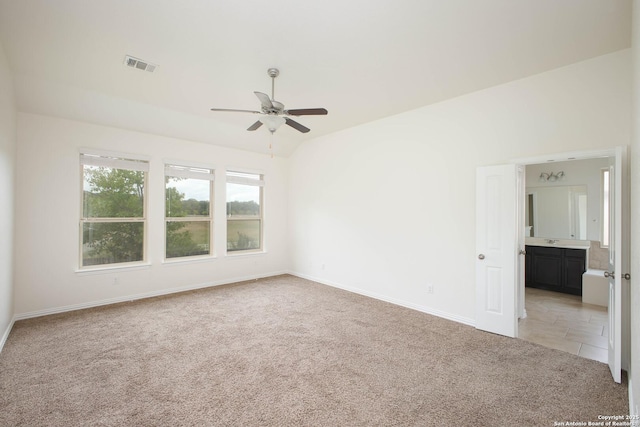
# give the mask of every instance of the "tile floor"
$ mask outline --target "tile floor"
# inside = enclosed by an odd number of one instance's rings
[[[525,303],[527,318],[519,320],[519,338],[545,346],[572,353],[587,358],[607,363],[608,353],[607,349],[608,323],[607,308],[589,304],[583,304],[580,296],[571,295],[531,288],[525,288]]]

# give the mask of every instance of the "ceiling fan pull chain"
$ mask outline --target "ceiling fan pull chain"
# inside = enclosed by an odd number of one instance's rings
[[[270,139],[269,148],[270,152],[270,156],[272,160],[274,156],[273,151],[272,145],[273,147],[274,132],[271,132]]]

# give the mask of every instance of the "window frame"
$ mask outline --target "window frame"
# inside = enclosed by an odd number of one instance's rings
[[[239,169],[227,169],[225,172],[225,213],[229,202],[228,195],[228,184],[235,184],[259,187],[259,215],[233,218],[228,214],[226,214],[225,231],[225,245],[226,255],[231,256],[236,256],[248,254],[257,254],[265,252],[264,231],[264,198],[265,176],[262,172],[256,171],[251,171]],[[259,222],[259,235],[260,243],[258,248],[252,249],[242,249],[230,250],[228,242],[229,224],[230,221],[257,221]],[[251,175],[257,178],[250,178]]]
[[[79,189],[80,193],[79,200],[79,229],[78,271],[85,271],[136,267],[148,264],[148,253],[147,249],[148,225],[149,159],[136,155],[89,150],[81,150],[79,158]],[[142,213],[142,217],[85,217],[84,213],[85,195],[84,187],[85,177],[85,166],[109,167],[119,169],[144,172]],[[142,260],[134,261],[84,265],[84,225],[92,223],[100,224],[109,223],[142,223]]]
[[[215,170],[213,167],[198,165],[189,165],[178,162],[164,163],[164,193],[163,214],[164,218],[163,231],[163,256],[164,262],[171,263],[202,259],[213,258],[216,256],[215,250],[214,237],[215,217],[214,213],[215,201]],[[194,179],[209,180],[209,216],[203,216],[167,217],[166,206],[167,177],[176,177]],[[169,222],[209,222],[209,252],[208,254],[167,257],[167,226]]]

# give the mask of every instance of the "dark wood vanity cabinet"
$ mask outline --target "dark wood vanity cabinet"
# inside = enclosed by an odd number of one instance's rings
[[[586,270],[586,251],[583,249],[576,249],[538,246],[526,246],[525,265],[525,285],[528,287],[537,288],[578,295],[582,295],[582,275]]]

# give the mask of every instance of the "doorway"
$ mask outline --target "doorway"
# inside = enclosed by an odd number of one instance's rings
[[[590,159],[605,158],[609,159],[609,218],[610,226],[608,235],[609,243],[609,257],[607,269],[604,274],[608,281],[608,292],[607,329],[604,333],[607,339],[608,353],[607,360],[613,377],[616,382],[621,382],[621,371],[628,368],[629,354],[629,312],[628,301],[629,293],[627,275],[629,268],[629,208],[627,148],[623,146],[614,149],[565,155],[559,155],[544,159],[527,159],[513,162],[522,166],[546,163],[548,165],[563,161],[586,160]],[[519,280],[518,289],[522,300],[526,298],[524,280]],[[524,230],[518,230],[520,244],[524,244]],[[524,204],[524,197],[517,204]],[[519,212],[525,207],[518,206]],[[519,186],[524,187],[524,181]],[[588,225],[593,226],[590,221]]]
[[[628,281],[622,286],[623,278],[628,278],[629,248],[628,236],[629,216],[629,203],[626,146],[611,149],[513,160],[510,164],[478,167],[476,177],[476,328],[511,337],[518,337],[518,318],[526,318],[524,268],[525,256],[525,186],[524,169],[527,165],[544,164],[585,159],[606,158],[610,160],[610,241],[608,276],[608,330],[607,335],[608,363],[615,382],[621,382],[621,370],[628,366],[628,319],[629,315],[628,300]],[[550,244],[567,243],[548,238]]]
[[[608,247],[602,243],[608,229],[607,217],[602,209],[604,192],[603,171],[609,169],[609,159],[605,157],[529,164],[525,166],[525,244],[526,250],[524,304],[526,317],[519,319],[519,338],[584,357],[606,363],[608,355],[607,336],[608,331],[607,312],[608,299],[607,282],[603,275],[608,267]],[[558,269],[557,274],[553,267],[569,260],[560,257],[569,246],[572,275]],[[591,273],[586,294],[582,281],[582,273],[588,269]],[[535,280],[534,260],[539,260],[538,275],[542,275],[541,282]],[[569,280],[575,282],[558,287],[557,276],[561,282]],[[554,258],[549,252],[559,253],[559,258]]]

